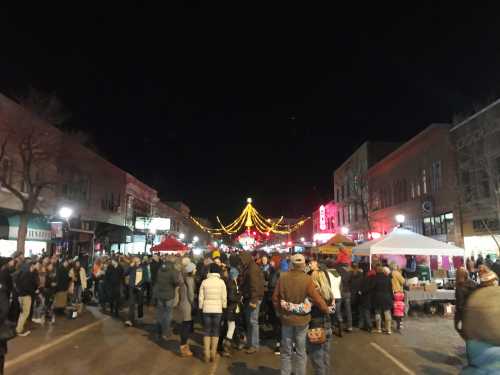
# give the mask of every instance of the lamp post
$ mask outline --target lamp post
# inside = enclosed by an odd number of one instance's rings
[[[66,223],[66,229],[65,231],[63,227],[63,243],[67,241],[66,248],[67,255],[69,256],[70,248],[70,235],[67,234],[70,232],[71,227],[70,226],[69,220],[73,214],[73,209],[69,207],[64,206],[60,208],[58,213],[59,217],[63,219]],[[72,253],[71,256],[73,255]]]
[[[405,221],[405,216],[402,214],[397,214],[395,217],[396,222],[398,223],[398,227],[401,228],[402,228]]]

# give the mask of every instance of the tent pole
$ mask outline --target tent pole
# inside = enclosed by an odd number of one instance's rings
[[[369,257],[369,270],[373,269],[372,268],[372,257],[370,252]]]

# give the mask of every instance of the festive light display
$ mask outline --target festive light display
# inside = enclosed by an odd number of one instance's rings
[[[282,224],[283,216],[278,220],[273,222],[271,219],[263,217],[253,206],[251,198],[247,198],[247,204],[238,218],[228,225],[224,225],[218,216],[217,218],[220,228],[210,228],[206,227],[192,217],[191,218],[195,224],[205,231],[214,235],[228,234],[229,235],[239,233],[244,226],[249,233],[251,227],[255,228],[259,232],[268,236],[272,233],[275,234],[288,234],[300,228],[309,218],[302,219],[292,225]]]

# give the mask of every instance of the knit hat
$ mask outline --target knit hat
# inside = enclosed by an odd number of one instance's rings
[[[475,340],[488,343],[496,346],[500,346],[500,293],[500,287],[491,286],[491,287],[480,288],[471,295],[468,300],[465,309],[463,324],[463,328],[464,334],[467,340]]]
[[[498,277],[495,272],[494,272],[490,270],[480,275],[480,279],[481,285],[488,284],[489,284],[495,281],[496,280],[498,280]]]
[[[184,266],[184,268],[185,272],[189,274],[190,273],[194,272],[194,271],[196,268],[195,264],[194,264],[191,262],[188,263],[188,264]]]
[[[186,267],[187,265],[191,263],[191,259],[188,257],[183,257],[181,261],[182,266]]]
[[[218,258],[220,258],[220,252],[218,250],[214,250],[212,253],[212,257],[213,259]]]
[[[296,254],[291,257],[291,261],[293,265],[305,265],[305,257],[301,254]]]

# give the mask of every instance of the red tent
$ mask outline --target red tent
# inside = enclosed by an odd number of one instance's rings
[[[163,241],[157,245],[152,247],[151,249],[153,252],[170,251],[187,251],[188,247],[181,242],[179,241],[175,238],[171,236],[169,236]]]

